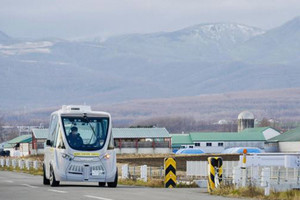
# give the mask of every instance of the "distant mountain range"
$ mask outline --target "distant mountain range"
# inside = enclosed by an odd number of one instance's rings
[[[94,105],[104,103],[114,103],[137,99],[162,98],[188,96],[238,91],[278,89],[300,87],[300,64],[300,16],[276,28],[266,31],[253,27],[233,23],[201,24],[176,31],[148,34],[132,34],[109,38],[105,41],[70,41],[58,39],[48,39],[29,41],[13,38],[0,31],[0,95],[0,110],[40,108],[65,104],[72,104],[85,103]]]

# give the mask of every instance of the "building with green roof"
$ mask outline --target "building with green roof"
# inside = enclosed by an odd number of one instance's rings
[[[174,149],[178,149],[182,147],[183,146],[188,146],[193,145],[193,144],[190,134],[171,134],[172,140],[172,148]]]
[[[30,152],[34,155],[40,154],[44,154],[44,149],[45,143],[47,139],[48,135],[48,129],[33,129],[31,130],[32,134],[32,152]]]
[[[10,151],[10,155],[13,156],[26,156],[30,154],[31,147],[32,137],[31,135],[22,135],[8,141],[7,142],[4,146],[4,150],[6,150]]]
[[[114,139],[115,138],[129,139],[142,138],[150,138],[154,139],[165,138],[170,138],[169,132],[164,128],[113,128],[112,130]]]
[[[171,153],[171,137],[168,131],[164,128],[112,128],[112,132],[115,144],[115,149],[116,153],[136,153],[141,154],[145,153],[149,154],[158,153]]]
[[[268,140],[268,144],[269,146],[273,146],[273,148],[277,148],[279,152],[288,153],[300,152],[300,127],[293,129],[286,132]]]
[[[185,148],[198,148],[202,149],[206,153],[219,153],[228,148],[239,147],[257,147],[261,149],[268,151],[265,147],[265,143],[267,140],[277,136],[280,134],[277,130],[269,127],[259,127],[255,128],[249,128],[245,129],[240,132],[192,132],[188,134],[172,134],[172,149]]]
[[[14,147],[19,144],[21,143],[32,142],[30,141],[31,135],[22,135],[20,136],[19,136],[11,140],[7,141],[5,146],[3,147]]]

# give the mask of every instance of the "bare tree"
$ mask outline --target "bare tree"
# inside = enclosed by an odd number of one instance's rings
[[[3,142],[5,139],[5,135],[3,134],[5,134],[3,126],[4,125],[3,122],[3,118],[4,117],[0,116],[0,142]]]
[[[5,123],[4,121],[4,117],[2,116],[0,116],[0,143],[10,140],[18,136],[19,134],[19,132],[17,128],[15,127],[4,128]]]
[[[266,118],[263,118],[258,125],[260,127],[267,127],[271,126],[271,125],[270,121]]]

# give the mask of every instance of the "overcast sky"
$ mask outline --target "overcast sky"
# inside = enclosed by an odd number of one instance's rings
[[[102,37],[127,33],[145,33],[163,31],[172,31],[196,24],[220,22],[235,22],[266,29],[274,28],[295,17],[300,15],[300,0],[0,0],[0,30],[13,37],[27,37],[32,38],[55,37],[70,39],[99,36]]]

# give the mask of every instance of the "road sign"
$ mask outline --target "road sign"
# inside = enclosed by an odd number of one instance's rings
[[[169,158],[165,158],[164,161],[165,178],[165,179],[164,183],[166,188],[172,188],[176,186],[176,162],[174,158],[170,157]]]
[[[208,191],[210,192],[214,189],[218,187],[220,182],[222,181],[222,177],[223,169],[222,170],[223,161],[221,157],[208,157]]]

